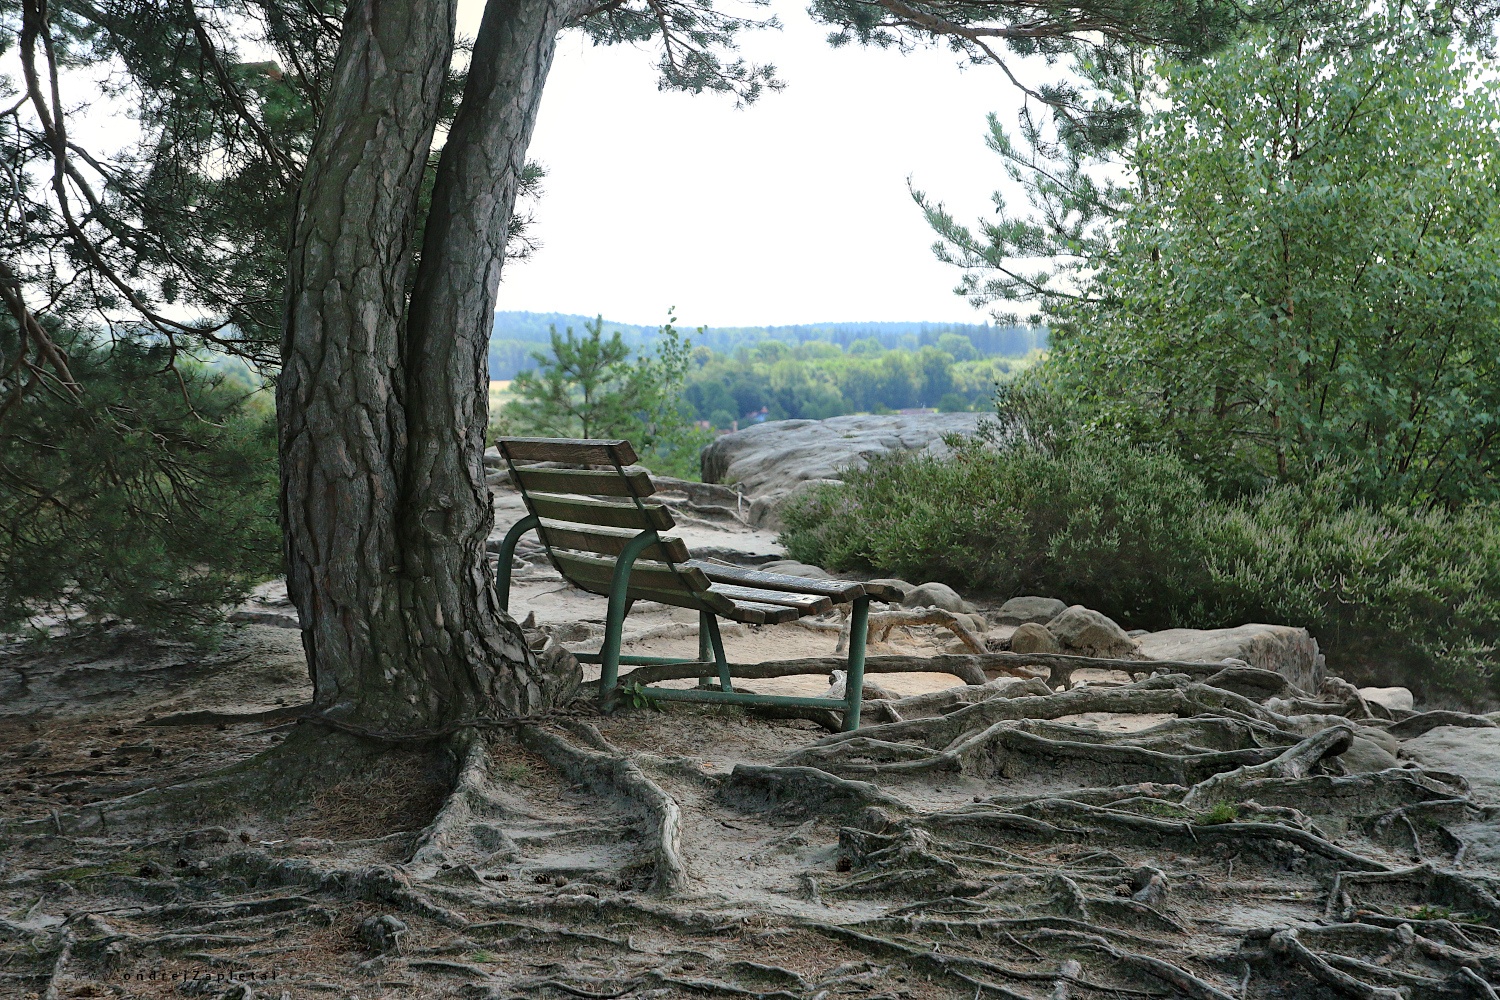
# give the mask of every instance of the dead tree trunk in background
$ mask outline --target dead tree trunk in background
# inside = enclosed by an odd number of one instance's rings
[[[416,728],[478,713],[535,711],[556,695],[556,679],[540,674],[513,622],[499,611],[483,549],[493,519],[481,464],[487,400],[487,344],[507,225],[560,19],[556,4],[525,0],[496,0],[486,11],[462,105],[442,158],[413,299],[407,302],[418,192],[439,112],[439,96],[453,50],[453,0],[357,0],[347,11],[335,74],[309,158],[293,228],[278,399],[283,509],[289,592],[299,611],[318,709],[375,728]]]

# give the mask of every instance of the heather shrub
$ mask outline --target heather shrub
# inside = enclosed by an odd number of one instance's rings
[[[883,459],[847,477],[844,484],[808,491],[782,511],[788,554],[823,566],[945,582],[962,591],[1004,597],[1039,593],[1095,608],[1130,628],[1225,627],[1254,621],[1305,626],[1318,638],[1332,669],[1356,681],[1406,683],[1430,697],[1440,694],[1472,700],[1486,696],[1500,623],[1500,506],[1476,502],[1453,511],[1372,506],[1351,497],[1346,479],[1331,471],[1308,483],[1283,485],[1233,498],[1215,498],[1202,479],[1175,456],[1082,443],[1052,451],[1025,444],[1002,448],[975,440],[946,458],[908,456]]]

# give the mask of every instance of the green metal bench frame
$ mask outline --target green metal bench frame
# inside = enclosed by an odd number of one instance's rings
[[[727,660],[715,611],[699,605],[699,650],[697,659],[621,655],[624,620],[636,599],[652,599],[650,591],[632,598],[631,576],[639,557],[654,546],[660,554],[682,547],[679,539],[663,539],[659,532],[675,525],[663,505],[646,506],[645,500],[654,490],[640,491],[644,473],[626,471],[638,459],[628,440],[502,438],[496,443],[529,514],[509,529],[501,545],[495,579],[501,608],[508,612],[512,562],[516,546],[526,532],[536,530],[551,562],[571,584],[580,585],[554,552],[539,507],[555,514],[560,504],[569,504],[579,528],[636,526],[627,522],[651,524],[629,539],[614,561],[610,578],[604,640],[598,654],[575,654],[580,661],[601,664],[600,701],[606,711],[616,706],[620,665],[703,664],[706,673],[697,690],[642,686],[638,691],[656,700],[843,710],[843,731],[855,731],[859,726],[871,590],[883,594],[883,588],[842,581],[820,588],[817,581],[805,581],[806,587],[783,588],[767,581],[788,579],[744,570],[724,571],[724,583],[749,583],[770,589],[786,589],[785,598],[828,596],[833,589],[853,596],[845,699],[750,694],[733,690],[733,666]],[[551,496],[534,496],[523,480],[547,482],[546,471],[516,465],[522,463],[551,461],[583,466],[602,465],[612,470],[591,475],[610,479],[592,480],[631,503],[579,502]],[[694,589],[682,576],[683,567],[666,562],[688,592]],[[576,471],[551,477],[564,482],[581,478]],[[719,690],[708,687],[708,673],[716,673]],[[582,519],[590,513],[598,514],[599,521]],[[601,586],[596,580],[582,589]]]

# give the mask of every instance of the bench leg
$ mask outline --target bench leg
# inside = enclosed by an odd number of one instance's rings
[[[710,612],[703,612],[700,621],[700,659],[708,660],[703,647],[702,633],[706,630],[713,659],[718,668],[720,687],[722,691],[729,692],[733,690],[727,658],[722,641],[716,615]]]
[[[711,622],[714,616],[709,612],[700,610],[699,617],[698,642],[698,652],[697,657],[700,662],[710,662],[713,657],[712,643],[710,636]],[[698,681],[698,688],[704,690],[712,689],[712,679],[707,676],[701,676]]]
[[[601,706],[607,711],[613,708],[622,643],[623,621],[633,601],[628,595],[629,578],[634,561],[646,547],[658,541],[655,530],[646,530],[632,539],[616,562],[608,600],[605,637],[601,651],[601,674],[599,690]]]
[[[529,515],[511,527],[505,536],[500,547],[496,576],[496,584],[500,609],[508,614],[511,575],[511,561],[516,547],[522,535],[527,531],[539,526],[539,520],[533,515]]]
[[[859,726],[864,675],[870,598],[862,597],[854,601],[849,642],[849,653],[846,677],[846,708],[843,723],[843,731],[850,732],[857,730]]]
[[[609,600],[606,621],[606,629],[601,653],[600,705],[607,711],[613,708],[614,695],[618,680],[619,661],[621,653],[623,625],[626,610],[623,598],[623,594],[612,594]]]

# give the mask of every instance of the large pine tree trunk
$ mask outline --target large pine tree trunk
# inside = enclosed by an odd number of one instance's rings
[[[509,225],[543,88],[565,12],[555,0],[490,0],[476,39],[461,106],[440,159],[409,314],[406,346],[408,451],[406,457],[401,538],[412,584],[410,626],[430,677],[443,673],[438,662],[456,657],[471,665],[472,692],[454,693],[524,714],[549,706],[560,678],[547,677],[521,655],[525,648],[512,621],[500,611],[484,549],[494,518],[482,460],[488,417],[488,346]]]
[[[454,3],[450,0],[356,0],[347,11],[335,75],[309,159],[293,229],[278,403],[288,587],[299,612],[318,709],[373,728],[411,730],[470,715],[544,709],[568,684],[539,670],[513,622],[499,611],[483,548],[493,519],[482,463],[487,393],[487,344],[506,228],[560,18],[554,4],[529,0],[497,0],[485,14],[463,106],[445,149],[408,323],[407,285],[411,267],[417,195],[438,115],[440,90],[452,53]]]

